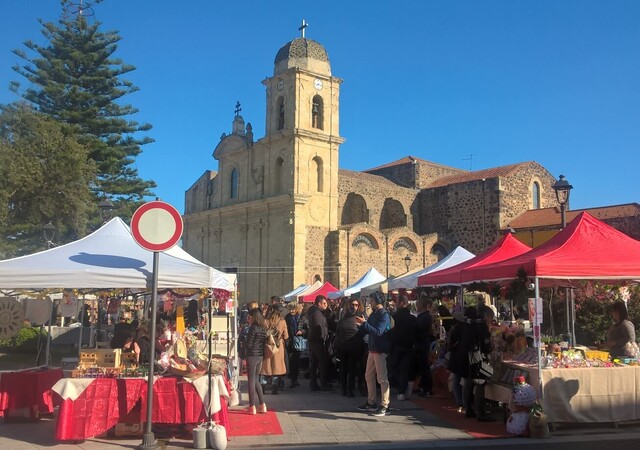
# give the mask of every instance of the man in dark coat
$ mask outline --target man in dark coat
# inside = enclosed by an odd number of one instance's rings
[[[307,319],[309,324],[308,339],[309,350],[311,354],[310,367],[310,387],[311,391],[330,391],[331,387],[328,379],[331,367],[331,360],[327,350],[326,343],[328,336],[328,326],[325,311],[328,305],[326,297],[322,295],[318,295],[314,302],[307,312]]]
[[[391,343],[391,351],[388,358],[389,374],[390,381],[398,390],[397,400],[401,401],[405,400],[410,394],[412,389],[414,375],[415,357],[414,351],[416,341],[417,321],[416,317],[412,315],[408,307],[410,302],[407,297],[403,295],[399,299],[397,303],[397,309],[393,317],[395,325],[389,332],[389,339]],[[409,387],[411,379],[411,388]]]
[[[427,397],[432,395],[433,384],[431,370],[431,352],[433,320],[430,311],[432,304],[432,300],[427,297],[423,296],[417,300],[417,309],[418,313],[416,326],[417,330],[416,334],[417,338],[416,343],[416,355],[420,377],[420,385],[419,396],[423,397]]]

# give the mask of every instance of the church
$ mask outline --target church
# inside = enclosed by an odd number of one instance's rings
[[[529,210],[557,206],[552,186],[556,180],[543,166],[532,161],[475,171],[468,171],[435,163],[415,156],[408,156],[381,166],[358,172],[339,168],[340,145],[345,141],[340,134],[340,78],[333,75],[327,50],[319,43],[302,35],[281,47],[275,57],[273,75],[262,81],[266,92],[266,132],[263,138],[255,138],[251,124],[244,121],[238,104],[230,133],[223,133],[212,155],[218,163],[218,171],[208,170],[185,192],[185,204],[183,246],[186,251],[213,267],[238,274],[239,301],[265,300],[274,295],[281,295],[301,284],[311,284],[317,280],[328,281],[339,289],[354,283],[372,266],[385,276],[397,276],[437,261],[459,245],[474,253],[480,252],[492,244],[513,219]]]

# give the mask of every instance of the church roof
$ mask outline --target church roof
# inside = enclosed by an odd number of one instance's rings
[[[306,38],[296,38],[280,48],[276,55],[274,63],[275,73],[277,75],[292,67],[312,70],[326,75],[330,75],[330,65],[328,55],[326,49],[319,43],[313,40]]]
[[[423,164],[440,167],[446,167],[451,168],[451,167],[436,163],[413,156],[409,155],[409,156],[404,157],[395,161],[390,162],[386,164],[365,170],[364,172],[370,172],[386,168],[407,164],[411,164],[415,162],[419,162]],[[462,170],[461,168],[457,170]]]
[[[435,180],[425,188],[433,188],[479,180],[490,178],[504,177],[512,173],[518,169],[530,163],[528,161],[519,163],[475,171],[445,176],[439,178]]]
[[[402,187],[397,184],[391,181],[384,177],[377,175],[361,172],[353,171],[345,169],[339,169],[339,176],[349,177],[355,179],[380,183],[395,187]]]
[[[516,218],[510,221],[509,226],[514,229],[518,229],[537,228],[549,226],[556,226],[561,222],[560,217],[560,211],[559,207],[544,208],[531,210],[526,211]],[[640,215],[640,204],[636,203],[628,203],[630,204],[615,205],[566,211],[567,224],[582,212],[586,212],[600,220],[604,221],[636,216]]]

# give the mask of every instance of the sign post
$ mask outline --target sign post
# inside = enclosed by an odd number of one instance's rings
[[[142,444],[138,448],[145,449],[154,449],[159,448],[152,429],[153,390],[156,334],[159,252],[167,250],[176,245],[182,236],[183,224],[181,215],[174,207],[167,203],[159,201],[154,201],[143,204],[135,211],[131,220],[131,230],[135,241],[143,248],[153,252],[153,265],[151,293],[151,315],[150,336],[149,369],[147,384],[147,405],[145,427]]]

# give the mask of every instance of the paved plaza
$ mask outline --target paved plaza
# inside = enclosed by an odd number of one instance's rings
[[[247,436],[231,438],[228,448],[237,450],[261,448],[312,449],[342,448],[350,450],[363,449],[437,448],[496,447],[505,448],[543,446],[547,449],[563,449],[578,448],[584,450],[608,447],[614,449],[636,448],[640,437],[640,426],[628,426],[616,428],[612,426],[571,428],[561,429],[552,434],[551,439],[543,441],[523,438],[495,439],[477,439],[462,431],[447,424],[410,401],[392,402],[392,410],[389,416],[378,418],[357,411],[356,407],[364,401],[362,397],[348,398],[335,393],[311,393],[304,385],[294,389],[285,388],[284,392],[277,395],[265,395],[268,407],[276,411],[283,431],[283,435],[263,436]],[[126,440],[89,439],[81,442],[58,443],[55,439],[55,415],[53,419],[46,418],[37,423],[0,423],[0,448],[13,450],[52,449],[78,449],[89,450],[137,448],[142,439]],[[192,448],[191,440],[173,439],[167,443],[161,442],[166,449]]]

